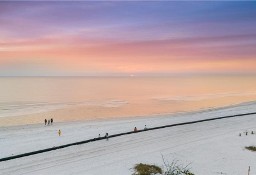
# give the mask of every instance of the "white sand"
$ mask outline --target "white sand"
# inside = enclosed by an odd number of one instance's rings
[[[256,115],[233,118],[206,122],[151,131],[113,138],[77,146],[70,147],[58,150],[4,162],[0,162],[0,174],[6,175],[9,174],[58,174],[63,175],[67,174],[84,175],[131,175],[133,166],[137,163],[149,163],[163,165],[162,158],[162,154],[169,161],[176,159],[185,164],[191,163],[191,170],[198,175],[223,174],[237,175],[246,174],[249,165],[251,168],[251,174],[256,174],[256,152],[251,152],[244,149],[245,146],[256,145],[256,135],[251,135],[239,137],[240,132],[256,130]],[[150,127],[195,120],[243,113],[256,112],[256,103],[248,103],[248,104],[215,110],[186,114],[181,114],[174,116],[159,116],[144,118],[132,118],[109,120],[90,121],[82,123],[75,122],[71,123],[56,123],[51,126],[35,125],[8,127],[4,127],[0,128],[0,158],[36,150],[87,139],[97,137],[100,132],[103,136],[106,132],[113,134],[121,132],[130,131],[136,126],[140,129],[144,127],[145,124]],[[57,129],[61,129],[63,134],[60,138],[57,134]]]

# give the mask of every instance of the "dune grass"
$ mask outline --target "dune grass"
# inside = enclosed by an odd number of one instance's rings
[[[164,168],[162,169],[159,167],[155,165],[152,165],[140,163],[135,165],[133,169],[134,169],[134,173],[131,175],[195,175],[189,170],[188,165],[186,166],[181,165],[183,164],[178,164],[178,161],[174,161],[170,163],[170,164],[164,161]]]
[[[139,163],[141,164],[136,164],[134,168],[135,172],[133,175],[151,175],[158,174],[162,174],[162,169],[159,167],[155,165],[151,165],[145,164]]]
[[[247,150],[251,151],[256,152],[256,146],[249,146],[245,147]]]

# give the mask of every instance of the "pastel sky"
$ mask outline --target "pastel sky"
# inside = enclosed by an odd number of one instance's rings
[[[256,2],[142,2],[114,2],[67,2],[0,2],[0,76],[37,76],[42,75],[46,76],[67,75],[127,75],[134,74],[159,75],[186,74],[197,73],[201,74],[216,73],[247,74],[256,73]]]

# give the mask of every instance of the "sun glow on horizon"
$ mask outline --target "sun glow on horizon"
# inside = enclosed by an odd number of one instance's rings
[[[256,73],[256,41],[255,2],[134,2],[0,2],[0,21],[1,25],[0,32],[0,76],[11,75],[90,75],[155,74],[217,73]]]

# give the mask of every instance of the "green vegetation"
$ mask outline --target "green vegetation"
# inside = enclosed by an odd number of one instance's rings
[[[135,165],[134,169],[135,173],[132,175],[149,175],[162,174],[162,169],[159,167],[155,165],[149,165],[140,163],[140,164]]]
[[[249,146],[244,148],[246,148],[246,149],[251,151],[256,152],[256,146]]]

